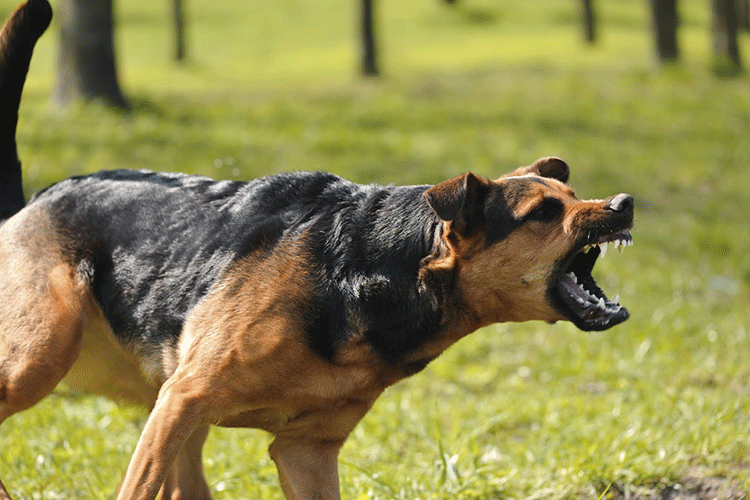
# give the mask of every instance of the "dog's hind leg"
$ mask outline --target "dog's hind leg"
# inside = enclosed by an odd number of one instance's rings
[[[50,225],[40,210],[28,208],[0,226],[0,423],[12,415],[32,406],[52,391],[74,362],[78,354],[88,308],[87,291],[74,266],[63,261],[61,250],[54,240]],[[4,487],[0,486],[0,499],[10,497]]]

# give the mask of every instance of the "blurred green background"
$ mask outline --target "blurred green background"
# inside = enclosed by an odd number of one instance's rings
[[[681,63],[663,69],[655,61],[647,2],[640,0],[598,1],[599,39],[593,47],[582,43],[578,1],[461,0],[452,8],[437,0],[380,1],[377,14],[383,76],[374,80],[358,78],[358,3],[333,0],[260,2],[192,0],[187,3],[189,59],[183,66],[172,62],[170,7],[166,2],[116,1],[116,48],[122,86],[134,109],[122,113],[97,102],[58,109],[50,105],[56,70],[56,20],[36,50],[20,112],[18,138],[28,194],[66,176],[113,168],[140,168],[197,173],[220,179],[243,179],[290,170],[328,170],[362,183],[432,183],[470,170],[493,178],[548,154],[560,156],[571,165],[571,182],[580,198],[600,198],[626,191],[636,198],[635,246],[620,255],[610,252],[594,272],[603,289],[630,308],[631,320],[605,333],[582,333],[569,324],[505,324],[486,328],[461,341],[420,374],[389,389],[353,433],[339,460],[344,499],[656,498],[672,486],[715,476],[738,499],[750,488],[750,322],[747,311],[750,292],[750,77],[719,78],[712,73],[709,1],[679,0]],[[0,433],[0,477],[18,499],[113,498],[144,420],[143,412],[61,387],[40,405],[5,422]],[[269,438],[260,431],[214,429],[205,449],[206,473],[216,499],[281,499],[274,467],[266,453]],[[742,33],[740,50],[750,57],[750,36]],[[5,17],[14,6],[4,0],[0,12]]]

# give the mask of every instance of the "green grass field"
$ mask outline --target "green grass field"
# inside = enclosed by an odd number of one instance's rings
[[[50,106],[55,70],[55,27],[42,39],[35,56],[20,114],[19,145],[29,193],[67,176],[111,168],[141,168],[199,173],[218,178],[248,178],[283,171],[325,169],[363,183],[432,183],[470,170],[493,178],[542,156],[559,155],[572,165],[571,181],[580,198],[597,198],[624,191],[636,196],[635,246],[620,255],[609,253],[594,273],[608,294],[618,293],[633,317],[624,324],[604,333],[582,333],[569,324],[505,324],[483,329],[460,342],[418,375],[387,390],[345,445],[340,460],[342,495],[349,499],[549,499],[648,498],[690,476],[718,477],[738,496],[750,485],[750,78],[718,79],[710,73],[707,1],[681,0],[683,64],[663,71],[654,64],[645,1],[599,1],[601,42],[593,48],[581,44],[576,2],[462,0],[453,9],[436,0],[382,1],[378,5],[385,77],[363,81],[356,76],[356,3],[337,0],[259,2],[192,0],[189,5],[190,63],[180,68],[171,62],[168,2],[117,1],[117,44],[122,83],[135,108],[127,115],[96,105],[57,110]],[[61,388],[36,407],[5,422],[0,430],[0,477],[18,499],[113,498],[145,418],[141,411]],[[206,471],[216,499],[281,499],[274,466],[265,452],[270,439],[260,431],[214,429],[206,447]],[[750,37],[744,34],[741,49],[750,65]],[[10,0],[1,0],[3,17],[13,8]]]

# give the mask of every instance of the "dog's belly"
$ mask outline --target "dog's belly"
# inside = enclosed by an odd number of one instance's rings
[[[159,390],[159,384],[148,381],[134,355],[130,353],[118,343],[103,317],[95,312],[91,316],[83,333],[79,356],[66,376],[63,380],[68,386],[87,392],[102,395],[111,399],[135,404],[149,408],[153,406]]]

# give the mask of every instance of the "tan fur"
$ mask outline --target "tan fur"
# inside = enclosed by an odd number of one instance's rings
[[[310,498],[307,493],[321,489],[327,492],[322,498],[334,498],[338,483],[335,467],[338,449],[384,388],[394,381],[366,343],[355,340],[343,349],[333,365],[312,352],[303,342],[301,310],[311,294],[309,268],[302,251],[282,243],[272,256],[256,255],[247,257],[228,273],[227,278],[198,305],[188,319],[177,351],[176,366],[164,386],[134,455],[119,497],[130,498],[139,484],[138,498],[147,498],[159,485],[153,482],[168,465],[177,449],[170,442],[191,434],[195,428],[209,424],[262,428],[277,436],[270,451],[279,468],[282,487],[289,498]],[[331,466],[334,476],[318,471],[321,461]],[[327,482],[316,485],[306,483],[324,475]],[[165,460],[153,463],[148,457],[159,456]],[[175,436],[166,444],[162,436]]]
[[[12,414],[33,405],[50,392],[63,377],[75,360],[79,350],[88,305],[85,290],[73,267],[63,261],[61,251],[54,238],[54,231],[46,214],[40,210],[29,210],[0,226],[0,336],[0,422]]]
[[[342,412],[342,400],[365,400],[368,406],[387,384],[379,380],[378,362],[366,343],[353,342],[342,351],[333,365],[313,353],[304,343],[302,310],[311,294],[307,263],[301,252],[283,245],[272,256],[265,258],[254,256],[246,258],[231,273],[227,281],[208,296],[188,319],[180,346],[179,376],[191,377],[193,386],[209,385],[214,394],[216,378],[223,381],[222,393],[214,402],[222,407],[217,424],[259,427],[275,433],[306,427],[299,421],[313,421],[316,413]],[[332,438],[345,437],[351,429],[346,423],[343,430],[329,429]]]
[[[163,379],[158,383],[148,380],[144,374],[138,359],[117,342],[99,307],[94,302],[93,298],[88,299],[92,305],[88,321],[83,333],[80,351],[77,359],[63,380],[67,384],[82,391],[103,395],[111,399],[139,405],[148,408],[152,407],[156,399],[159,387]]]

